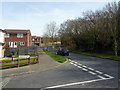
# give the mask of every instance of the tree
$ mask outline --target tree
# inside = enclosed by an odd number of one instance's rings
[[[119,31],[120,25],[120,1],[119,3],[115,2],[111,2],[113,3],[109,3],[101,10],[96,10],[95,12],[91,11],[88,11],[84,13],[84,17],[76,19],[70,20],[68,20],[60,25],[59,34],[62,44],[67,47],[77,50],[92,52],[109,53],[113,54],[112,53],[116,56],[118,55],[118,52],[120,52],[120,29]]]
[[[118,23],[117,20],[118,22],[118,16],[119,18],[118,14],[119,4],[118,4],[115,2],[111,3],[107,3],[109,4],[106,6],[106,12],[108,23],[109,30],[113,39],[113,44],[114,42],[113,47],[114,45],[114,51],[116,57],[118,54],[118,31],[117,27]]]
[[[50,22],[52,23],[46,25],[46,30],[48,31],[44,34],[48,37],[49,37],[49,42],[52,42],[52,45],[57,37],[57,31],[58,29],[56,25],[56,22],[52,21],[54,22]]]

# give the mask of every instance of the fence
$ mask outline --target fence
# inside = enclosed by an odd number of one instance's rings
[[[8,60],[0,61],[0,69],[8,68],[15,67],[19,67],[20,66],[32,64],[39,63],[38,55],[37,57],[23,58],[20,59],[18,58],[10,60]]]
[[[41,48],[36,46],[32,46],[30,47],[25,47],[11,48],[5,48],[5,57],[10,56],[11,53],[16,53],[20,55],[34,54],[37,54],[39,49]]]

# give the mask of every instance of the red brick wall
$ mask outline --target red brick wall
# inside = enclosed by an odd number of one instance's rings
[[[9,38],[5,38],[5,47],[9,47],[9,42],[17,42],[17,47],[20,47],[31,46],[31,38],[30,34],[23,34],[23,38],[19,38],[18,39],[17,34],[10,34],[10,37]],[[22,46],[23,45],[20,45],[20,42],[24,42],[26,44]]]

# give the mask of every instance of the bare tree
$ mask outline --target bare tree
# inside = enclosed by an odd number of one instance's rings
[[[114,55],[117,56],[120,51],[120,36],[119,32],[120,32],[119,26],[120,28],[119,22],[120,24],[120,1],[119,3],[115,2],[111,3],[108,3],[108,5],[106,5],[106,7],[101,10],[98,10],[94,12],[92,11],[88,11],[84,13],[84,17],[72,20],[68,20],[60,25],[59,34],[61,41],[63,45],[68,46],[77,50],[79,49],[80,50],[94,52],[112,53],[111,54],[114,52]]]
[[[58,29],[56,25],[56,22],[52,21],[54,22],[50,22],[52,23],[46,25],[46,28],[47,32],[45,33],[49,38],[50,42],[52,42],[52,44],[53,44],[57,36],[57,31]]]
[[[113,38],[114,46],[113,44],[114,48],[114,52],[116,57],[118,54],[118,43],[117,39],[118,37],[117,33],[118,33],[117,27],[118,23],[117,25],[118,21],[117,23],[118,18],[117,14],[118,16],[117,12],[118,14],[118,8],[119,8],[117,3],[115,2],[111,3],[109,3],[106,7],[106,13],[109,27],[109,32],[110,30],[111,35]]]

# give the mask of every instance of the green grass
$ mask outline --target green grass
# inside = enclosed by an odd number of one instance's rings
[[[80,52],[76,51],[72,51],[70,52],[83,55],[94,56],[92,57],[97,57],[105,59],[109,59],[113,60],[120,61],[120,57],[114,56],[107,56],[98,54],[90,53]]]
[[[39,56],[37,54],[30,54],[30,58],[31,57]]]
[[[66,60],[66,58],[62,56],[58,55],[56,55],[56,54],[51,52],[47,50],[43,50],[43,51],[56,61],[61,62],[59,63],[64,63]]]

